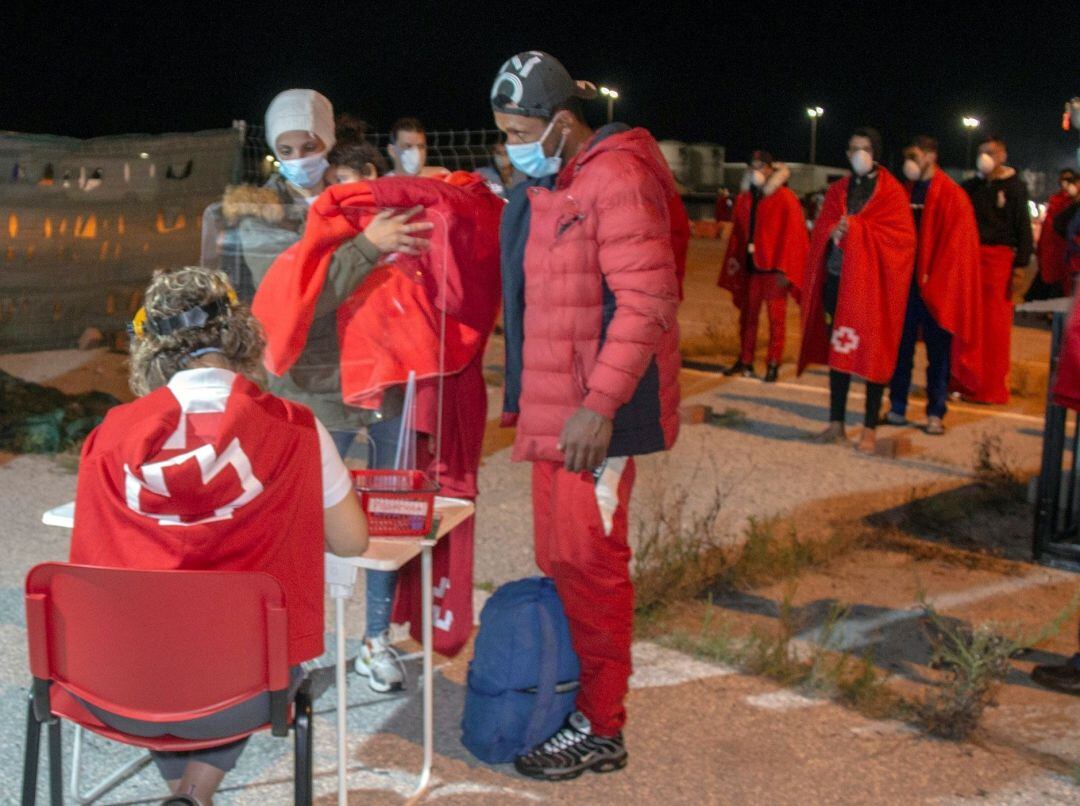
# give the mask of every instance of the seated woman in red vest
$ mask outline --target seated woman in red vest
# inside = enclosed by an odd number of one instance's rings
[[[223,272],[190,266],[156,274],[145,294],[145,308],[135,317],[129,383],[139,399],[113,409],[84,444],[79,472],[70,561],[101,566],[152,569],[203,569],[268,572],[280,582],[288,600],[288,656],[296,687],[302,678],[301,663],[323,653],[324,550],[347,557],[364,553],[368,543],[367,524],[347,472],[327,430],[305,406],[275,397],[260,388],[264,335],[247,307],[239,304]],[[233,744],[191,753],[154,753],[156,763],[178,801],[208,804],[226,772],[234,766],[246,739]],[[263,695],[208,718],[168,724],[139,722],[92,709],[100,720],[124,731],[149,736],[168,734],[193,739],[235,735],[268,722],[269,696]]]

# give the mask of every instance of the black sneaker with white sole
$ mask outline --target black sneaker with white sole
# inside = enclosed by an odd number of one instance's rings
[[[515,768],[522,774],[532,778],[550,781],[562,781],[576,778],[587,770],[599,773],[616,771],[625,767],[628,761],[628,756],[621,733],[613,737],[602,737],[593,735],[589,721],[581,712],[576,711],[569,716],[564,727],[528,753],[515,759]]]

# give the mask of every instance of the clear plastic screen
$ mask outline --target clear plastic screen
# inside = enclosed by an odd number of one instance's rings
[[[430,252],[419,258],[391,252],[372,265],[346,236],[336,245],[320,289],[295,278],[311,276],[317,261],[300,242],[313,212],[308,204],[237,203],[228,201],[208,206],[203,219],[202,264],[225,271],[242,302],[250,304],[260,286],[268,282],[276,289],[273,298],[281,302],[274,311],[260,311],[265,329],[303,342],[303,348],[294,363],[280,375],[268,374],[270,392],[310,405],[331,432],[355,431],[357,438],[345,456],[351,466],[424,470],[438,484],[443,471],[442,453],[444,413],[447,365],[447,223],[437,210],[425,210],[409,221],[433,221]],[[380,210],[374,207],[339,207],[333,214],[362,227]],[[306,334],[288,305],[303,306],[301,294],[312,314]],[[318,226],[338,225],[324,216]]]

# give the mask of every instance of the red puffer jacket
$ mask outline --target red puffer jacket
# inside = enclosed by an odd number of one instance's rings
[[[689,231],[688,219],[669,170],[652,136],[646,130],[605,127],[564,167],[553,190],[530,188],[531,222],[524,260],[525,300],[522,387],[514,460],[564,461],[557,445],[562,429],[575,410],[582,405],[615,421],[609,456],[627,456],[664,450],[672,446],[678,433],[679,369],[677,310],[680,299]]]

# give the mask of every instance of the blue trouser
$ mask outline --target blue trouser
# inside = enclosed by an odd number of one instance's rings
[[[392,605],[397,583],[397,572],[368,570],[365,577],[366,611],[365,637],[375,637],[389,629]],[[400,417],[378,421],[368,427],[369,449],[369,467],[390,468],[394,463],[401,421]],[[330,433],[340,454],[344,457],[353,441],[354,432],[335,432]]]
[[[928,363],[926,378],[927,416],[943,418],[947,409],[948,384],[950,375],[950,358],[952,335],[937,324],[921,297],[917,284],[913,283],[909,296],[903,333],[896,365],[890,385],[890,404],[892,413],[905,417],[913,371],[915,347],[921,333],[926,348]]]

